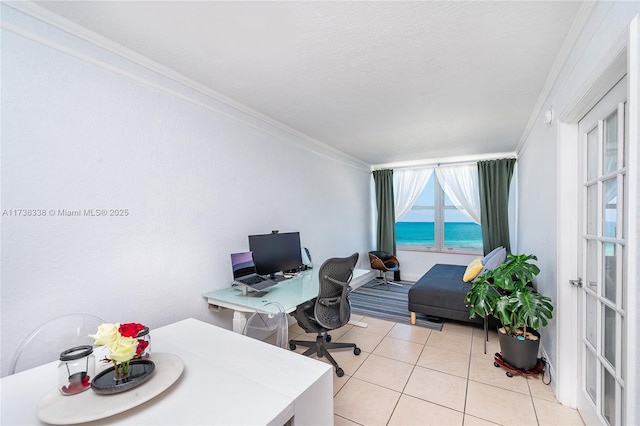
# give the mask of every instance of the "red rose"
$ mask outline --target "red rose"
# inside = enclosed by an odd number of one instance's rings
[[[127,323],[125,324],[121,324],[118,330],[121,335],[125,337],[132,337],[134,338],[138,336],[139,331],[146,327],[142,324],[136,323]]]
[[[138,339],[138,345],[136,349],[136,354],[139,355],[148,347],[149,343],[148,341],[142,339]]]

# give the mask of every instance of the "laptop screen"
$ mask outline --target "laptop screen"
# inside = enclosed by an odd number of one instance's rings
[[[254,263],[253,258],[252,252],[244,252],[240,253],[231,253],[231,260],[234,280],[240,278],[244,277],[249,275],[256,274],[256,268]]]

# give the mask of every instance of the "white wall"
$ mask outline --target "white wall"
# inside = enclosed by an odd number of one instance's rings
[[[154,328],[189,316],[230,327],[230,314],[209,312],[202,293],[228,286],[231,280],[229,253],[248,249],[247,234],[300,230],[302,243],[310,249],[315,265],[330,257],[370,250],[369,167],[249,112],[223,102],[118,55],[30,17],[2,3],[2,212],[17,209],[45,209],[45,217],[17,217],[8,213],[2,215],[1,268],[2,375],[6,375],[11,356],[22,339],[38,325],[50,318],[69,312],[89,312],[112,322],[140,321]],[[128,209],[127,217],[60,217],[58,210]]]
[[[519,153],[519,230],[518,237],[520,252],[537,254],[541,271],[536,283],[539,291],[554,298],[555,304],[555,318],[544,331],[542,343],[551,364],[556,390],[563,390],[558,397],[562,403],[575,404],[575,388],[571,382],[576,379],[576,363],[568,348],[577,342],[575,318],[569,325],[571,318],[563,315],[567,312],[575,312],[575,300],[568,296],[568,278],[576,278],[579,271],[566,267],[570,264],[577,265],[578,252],[566,252],[566,247],[575,249],[577,242],[565,240],[570,234],[577,239],[576,231],[568,232],[567,227],[577,223],[578,217],[558,216],[567,212],[577,212],[577,207],[566,204],[568,199],[576,201],[575,193],[561,193],[569,187],[577,192],[575,173],[578,167],[575,156],[558,156],[572,149],[559,145],[559,141],[570,126],[563,125],[559,132],[557,121],[550,125],[544,123],[544,113],[550,109],[554,109],[558,118],[567,123],[576,123],[588,109],[599,98],[589,99],[597,78],[614,59],[628,38],[628,25],[640,9],[640,2],[597,2],[574,41],[565,60],[550,83],[548,96],[541,101],[540,115],[536,117]],[[631,188],[629,198],[639,197],[637,188]],[[638,348],[629,348],[630,353],[640,353]],[[559,364],[565,368],[561,371],[553,371]],[[559,318],[563,318],[564,323],[558,323]],[[635,398],[630,395],[629,404]],[[630,78],[637,80],[639,75]]]

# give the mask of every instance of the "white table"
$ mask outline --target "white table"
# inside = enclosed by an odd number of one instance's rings
[[[151,331],[152,360],[154,351],[178,355],[184,363],[184,372],[177,382],[164,392],[139,406],[117,415],[95,421],[89,424],[183,425],[196,424],[241,425],[282,425],[292,418],[295,425],[328,425],[333,423],[333,374],[331,366],[303,356],[194,319],[187,319]],[[36,416],[36,405],[57,383],[57,361],[0,379],[1,414],[0,423],[4,425],[30,425],[43,424]]]
[[[317,270],[308,270],[299,273],[296,277],[287,279],[267,289],[267,293],[261,297],[250,297],[241,295],[241,289],[231,287],[203,294],[212,309],[226,308],[234,310],[233,325],[233,331],[241,334],[246,322],[248,313],[253,313],[257,311],[265,312],[278,313],[277,307],[267,304],[275,301],[282,306],[286,313],[291,313],[301,304],[316,297],[318,293],[319,279]],[[354,269],[353,274],[353,279],[357,279],[370,273],[368,270]],[[359,323],[354,325],[366,327],[365,323]]]

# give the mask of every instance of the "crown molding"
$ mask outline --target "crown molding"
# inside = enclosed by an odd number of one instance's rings
[[[141,68],[133,71],[102,57],[91,56],[80,49],[51,40],[38,34],[31,28],[23,28],[2,20],[2,28],[23,36],[81,60],[86,61],[150,87],[191,103],[223,116],[228,119],[251,127],[257,130],[282,139],[320,156],[334,160],[351,167],[369,172],[371,167],[364,162],[263,114],[183,75],[111,40],[93,32],[67,19],[53,13],[29,1],[4,1],[2,4],[78,39]]]

